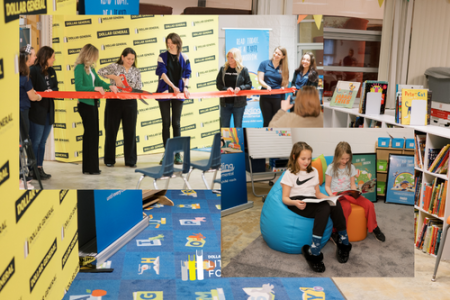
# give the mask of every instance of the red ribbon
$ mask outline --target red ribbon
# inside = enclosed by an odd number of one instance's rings
[[[77,99],[185,99],[184,93],[179,93],[177,96],[172,93],[155,93],[151,94],[135,93],[119,93],[107,92],[103,95],[98,92],[53,91],[51,92],[36,92],[44,98],[54,98]],[[235,94],[234,92],[226,91],[204,92],[196,92],[190,93],[189,99],[196,99],[211,98],[226,97],[247,96],[245,97],[256,95],[271,95],[292,93],[297,90],[294,86],[290,88],[278,89],[269,91],[265,90],[242,90]]]

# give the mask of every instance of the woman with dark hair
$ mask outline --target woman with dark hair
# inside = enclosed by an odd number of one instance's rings
[[[261,62],[261,63],[258,69],[258,80],[263,90],[281,89],[287,87],[289,83],[289,76],[287,52],[286,49],[279,46],[274,50],[272,59]],[[273,117],[281,107],[281,101],[284,100],[285,94],[278,94],[274,95],[260,95],[260,107],[263,118],[263,127],[267,127]]]
[[[296,87],[298,90],[305,86],[313,86],[317,88],[318,84],[318,73],[316,67],[315,57],[312,52],[306,52],[303,56],[299,67],[295,70],[291,85]]]
[[[54,98],[44,98],[40,101],[35,101],[31,102],[31,106],[29,111],[30,129],[29,135],[32,142],[32,147],[37,160],[37,165],[41,180],[51,178],[51,175],[44,172],[43,168],[43,164],[46,142],[54,122]],[[34,65],[30,67],[30,77],[32,84],[36,91],[58,91],[58,83],[55,70],[52,68],[55,60],[55,54],[53,49],[47,46],[42,46],[37,53],[37,58]],[[33,179],[37,179],[36,174],[32,173]]]
[[[84,129],[82,151],[82,170],[83,174],[96,175],[100,175],[98,150],[99,142],[98,99],[78,99],[78,111],[82,119]],[[75,91],[81,91],[92,92],[96,91],[103,95],[105,94],[105,89],[110,89],[112,92],[117,93],[117,87],[108,84],[99,78],[94,68],[95,64],[99,57],[99,52],[97,48],[91,44],[86,44],[81,50],[75,62],[74,76],[75,82]]]
[[[136,134],[137,112],[137,99],[107,99],[106,101],[104,126],[105,130],[104,162],[107,167],[113,167],[116,161],[116,145],[117,135],[121,121],[123,130],[125,166],[135,167],[137,160]],[[110,79],[110,85],[124,87],[121,80],[120,75],[124,75],[130,87],[137,89],[142,89],[141,75],[139,70],[136,66],[136,52],[131,48],[125,48],[122,53],[118,61],[98,70],[98,75]]]
[[[31,45],[27,45],[20,49],[19,67],[20,79],[20,115],[22,122],[24,123],[20,122],[20,134],[29,134],[29,110],[31,106],[31,101],[38,101],[43,100],[41,96],[37,94],[33,88],[31,80],[29,78],[29,67],[33,64],[36,59],[36,55],[34,49]]]
[[[156,74],[159,78],[158,82],[157,93],[162,93],[166,92],[175,94],[184,93],[185,99],[157,99],[158,101],[162,118],[162,133],[164,148],[167,142],[170,137],[170,127],[172,124],[173,130],[173,137],[177,137],[181,135],[180,124],[181,114],[184,100],[189,98],[188,84],[191,71],[190,61],[187,55],[181,52],[182,46],[182,41],[179,35],[175,33],[170,33],[165,39],[167,51],[160,54],[158,58],[157,65]],[[179,153],[176,153],[174,161],[175,164],[182,164],[182,160]],[[172,108],[172,118],[170,111]],[[161,159],[160,164],[163,163]]]
[[[289,103],[289,99],[281,102],[281,108],[273,118],[268,127],[278,128],[287,127],[296,128],[294,127],[307,128],[319,128],[323,127],[323,116],[320,103],[318,90],[313,86],[305,86],[299,90],[295,100],[294,113],[289,113],[287,112],[293,105]]]

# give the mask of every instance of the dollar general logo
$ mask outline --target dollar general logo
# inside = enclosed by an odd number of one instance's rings
[[[155,16],[153,15],[130,15],[130,19],[132,20],[146,18],[152,18]]]
[[[122,28],[124,29],[119,29],[103,31],[98,31],[97,34],[97,38],[103,38],[113,36],[115,36],[130,35],[129,28]]]
[[[0,292],[1,292],[8,282],[11,279],[15,272],[15,261],[14,256],[12,259],[0,276]]]
[[[56,65],[52,67],[54,68],[53,69],[56,71],[61,71],[62,69],[61,65]]]
[[[81,134],[80,136],[76,136],[76,141],[79,142],[77,141],[82,141],[83,140],[83,136]]]
[[[117,61],[118,61],[119,57],[114,57],[110,58],[100,59],[100,64],[108,64],[113,63]]]
[[[82,20],[68,21],[65,21],[65,27],[77,26],[82,25],[88,25],[92,24],[92,20],[90,19],[86,19]]]
[[[75,81],[75,79],[73,77],[71,80],[71,84],[74,85]]]
[[[210,61],[214,61],[215,59],[215,55],[211,55],[213,56],[209,56],[200,58],[197,58],[193,61],[196,63],[206,62]]]
[[[75,106],[73,109],[74,112],[78,112],[78,106]]]
[[[176,23],[166,24],[164,25],[164,29],[170,29],[183,27],[187,27],[187,22],[178,22],[180,23]]]
[[[62,129],[66,129],[66,124],[64,123],[54,123],[53,127],[56,128]]]
[[[141,122],[141,127],[143,127],[151,125],[158,124],[162,123],[162,118],[159,118],[159,119],[144,121]]]
[[[61,158],[65,158],[67,159],[69,158],[69,154],[67,153],[59,152],[55,152],[55,157]]]
[[[199,110],[199,114],[210,113],[208,112],[217,111],[219,110],[219,105],[218,105],[216,106],[215,106],[207,108],[201,109]]]
[[[187,100],[183,101],[183,106],[187,105],[192,104],[194,103],[194,99],[185,99]]]
[[[140,140],[139,136],[136,136],[136,143],[139,143],[140,141]]]
[[[19,199],[15,201],[16,219],[16,223],[17,223],[33,203],[34,201],[41,192],[41,190],[29,190],[31,191],[26,191]]]
[[[148,152],[153,150],[160,149],[164,147],[164,144],[162,143],[160,144],[154,145],[146,147],[143,148],[144,153],[145,152]]]
[[[192,37],[196,37],[208,35],[212,35],[213,34],[213,30],[212,29],[210,30],[196,32],[192,32]]]
[[[116,147],[123,146],[124,144],[124,140],[120,140],[116,141]]]
[[[47,0],[30,0],[26,1],[22,0],[4,0],[4,9],[5,23],[9,23],[9,22],[14,20],[19,19],[19,15],[24,14],[47,14]]]
[[[313,288],[309,288],[301,287],[299,288],[302,293],[303,293],[302,298],[302,300],[325,300],[325,293],[323,288],[319,286],[317,286]]]
[[[11,122],[13,121],[13,114],[11,113],[12,114],[8,114],[8,115],[3,117],[0,121],[0,129],[4,128],[5,127]]]
[[[9,163],[9,159],[2,167],[1,165],[0,172],[0,185],[1,185],[5,182],[10,178],[10,172]]]
[[[60,39],[58,37],[56,38],[52,38],[52,42],[53,44],[60,43]]]
[[[48,265],[51,261],[54,255],[57,250],[57,242],[56,237],[54,241],[47,252],[44,256],[39,264],[33,274],[30,278],[29,281],[30,293],[32,292],[38,281]]]
[[[197,84],[197,88],[202,88],[210,86],[215,86],[216,84],[216,80],[212,80],[212,81],[205,82],[203,83],[199,83]]]
[[[183,54],[184,53],[188,53],[189,51],[189,46],[183,46],[182,49]]]
[[[155,71],[157,67],[158,66],[150,66],[146,67],[138,68],[141,73],[144,72]]]
[[[73,49],[68,49],[68,55],[71,55],[80,53],[81,49],[82,48],[75,48]]]
[[[157,38],[150,38],[148,39],[134,40],[133,43],[134,46],[138,45],[149,44],[156,43],[157,42]]]
[[[204,132],[206,133],[201,133],[201,138],[204,138],[215,135],[215,134],[220,132],[220,130],[213,130],[215,131]]]
[[[66,249],[62,258],[62,268],[63,270],[67,261],[70,256],[71,253],[75,246],[78,241],[78,232],[76,232],[69,245],[67,249]]]
[[[191,130],[196,129],[196,124],[190,124],[192,125],[188,125],[180,128],[181,132]]]

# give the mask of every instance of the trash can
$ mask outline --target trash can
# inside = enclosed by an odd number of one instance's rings
[[[432,101],[435,102],[450,104],[450,68],[442,67],[433,67],[429,68],[425,71],[425,75],[428,80],[429,88],[432,92]]]

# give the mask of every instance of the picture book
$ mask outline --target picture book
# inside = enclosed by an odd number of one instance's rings
[[[386,101],[388,86],[388,82],[386,81],[379,81],[367,80],[365,81],[364,81],[361,93],[361,98],[359,108],[359,113],[365,114],[366,113],[367,101],[367,93],[372,92],[379,93],[383,94],[381,96],[381,101],[380,114],[384,114],[385,112]]]
[[[416,142],[415,161],[416,167],[420,168],[421,169],[423,168],[424,158],[425,149],[426,135],[422,135],[416,134],[415,137]]]
[[[428,103],[428,90],[422,89],[402,89],[401,108],[401,125],[411,125],[411,113],[413,101],[424,101],[425,105],[424,106],[427,111]],[[424,120],[419,122],[422,125],[426,125],[427,121],[426,110]]]
[[[358,92],[360,86],[360,82],[355,82],[339,81],[333,94],[330,105],[331,106],[337,107],[352,108]]]

